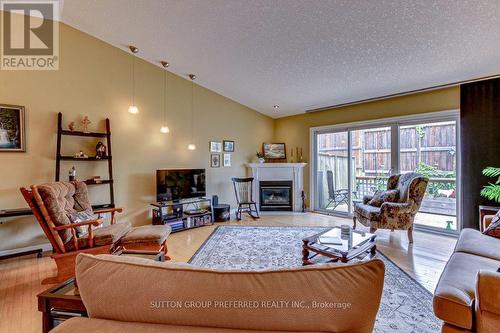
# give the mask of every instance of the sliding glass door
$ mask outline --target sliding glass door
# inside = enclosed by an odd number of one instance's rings
[[[348,131],[318,134],[317,139],[317,154],[316,158],[317,162],[316,180],[317,188],[317,209],[327,212],[341,212],[345,214],[349,212],[349,168]]]
[[[318,133],[316,137],[317,145],[315,158],[316,162],[315,182],[317,191],[316,210],[331,213],[340,212],[346,215],[352,212],[352,202],[361,201],[364,195],[372,194],[379,189],[383,189],[392,169],[391,158],[391,127],[378,127],[334,132]]]
[[[415,223],[418,227],[454,232],[458,229],[457,222],[457,166],[458,150],[457,116],[452,112],[446,116],[422,117],[382,120],[371,123],[339,125],[312,130],[313,154],[312,159],[313,169],[311,175],[313,194],[311,198],[314,210],[325,213],[347,216],[352,214],[353,203],[362,201],[363,196],[372,194],[376,191],[386,189],[388,178],[393,174],[412,172],[418,172],[428,177],[430,181],[420,210],[416,217]]]
[[[457,184],[456,180],[457,170],[457,125],[455,120],[436,122],[421,122],[410,125],[399,126],[399,135],[400,173],[417,172],[429,178],[427,189],[419,211],[415,220],[415,225],[452,231],[457,231]]]

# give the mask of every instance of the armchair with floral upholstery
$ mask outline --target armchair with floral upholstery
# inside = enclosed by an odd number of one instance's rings
[[[415,216],[419,209],[427,187],[429,179],[418,173],[412,172],[407,174],[393,175],[388,179],[387,190],[397,190],[397,199],[392,202],[382,202],[380,206],[370,205],[373,196],[365,196],[362,203],[354,203],[354,213],[353,220],[355,229],[357,221],[370,228],[370,233],[378,229],[403,230],[407,230],[409,242],[413,244],[413,224]]]

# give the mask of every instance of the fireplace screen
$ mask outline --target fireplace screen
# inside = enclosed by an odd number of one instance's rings
[[[292,210],[292,182],[284,181],[260,181],[260,210]]]

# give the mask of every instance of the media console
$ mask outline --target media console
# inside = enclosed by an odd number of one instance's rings
[[[170,225],[172,229],[172,233],[208,225],[214,224],[214,219],[211,199],[203,198],[194,198],[177,201],[158,202],[150,204],[154,207],[152,211],[152,224],[157,225]]]

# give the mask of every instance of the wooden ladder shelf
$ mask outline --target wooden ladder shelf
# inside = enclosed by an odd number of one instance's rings
[[[114,187],[112,163],[110,121],[107,117],[105,121],[106,125],[106,133],[94,132],[88,132],[64,130],[62,127],[62,113],[58,112],[58,119],[57,143],[56,156],[56,167],[55,180],[60,181],[61,161],[95,162],[107,161],[108,165],[108,179],[98,183],[88,180],[84,182],[88,185],[109,185],[109,193],[110,203],[102,205],[93,205],[93,209],[108,208],[115,208],[114,195]],[[98,138],[105,138],[107,146],[107,156],[100,158],[93,157],[83,158],[79,158],[72,156],[61,155],[61,150],[62,138],[65,136],[85,137]]]

